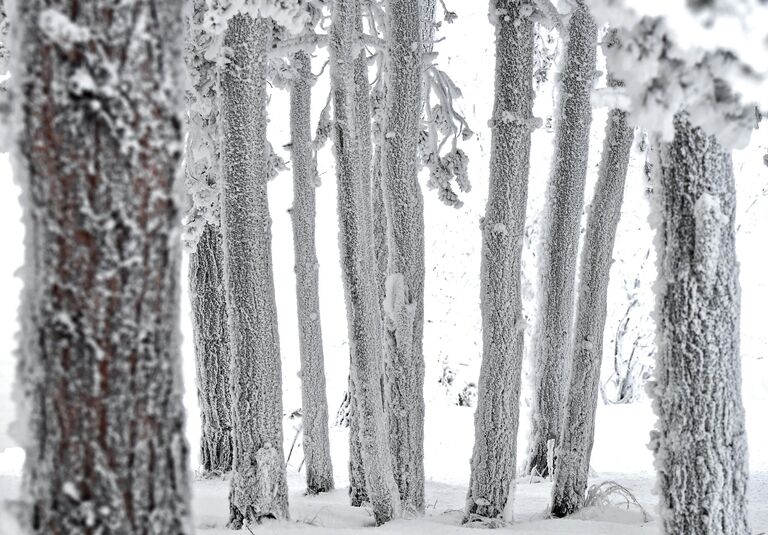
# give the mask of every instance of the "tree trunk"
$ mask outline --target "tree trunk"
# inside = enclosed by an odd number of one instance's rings
[[[189,283],[196,362],[198,399],[201,413],[201,463],[206,474],[223,474],[232,468],[231,405],[229,339],[223,278],[223,256],[218,193],[221,173],[219,136],[218,77],[216,64],[205,57],[211,36],[204,30],[203,22],[207,13],[205,0],[195,0],[188,24],[187,39],[187,66],[193,86],[190,97],[186,166],[187,189],[194,205],[188,217],[188,234],[192,234],[189,245],[194,247],[189,256]]]
[[[328,429],[328,414],[319,303],[319,269],[315,245],[315,191],[317,175],[317,167],[312,147],[311,116],[311,92],[312,84],[311,57],[306,53],[300,51],[294,54],[293,63],[297,73],[291,89],[291,148],[294,184],[294,200],[291,212],[294,237],[297,305],[301,362],[303,440],[305,456],[307,492],[311,494],[328,491],[334,488]]]
[[[14,62],[12,76],[19,133],[14,148],[15,175],[23,186],[26,249],[19,370],[20,416],[25,423],[24,445],[26,450],[22,498],[29,506],[24,515],[26,532],[38,534],[61,533],[191,533],[187,445],[184,437],[179,328],[180,203],[176,178],[182,148],[183,26],[182,1],[148,1],[126,7],[104,0],[89,2],[28,0],[14,3],[14,51],[22,60]]]
[[[592,204],[590,208],[582,254],[571,374],[565,413],[557,455],[558,460],[552,497],[552,516],[561,517],[574,513],[583,507],[587,488],[590,458],[593,444],[595,420],[603,350],[603,335],[606,321],[609,278],[616,232],[620,217],[625,182],[633,139],[633,129],[628,123],[626,112],[614,108],[609,114],[598,179]]]
[[[332,7],[332,21],[330,41],[332,87],[334,103],[334,144],[337,164],[338,206],[340,225],[340,250],[348,319],[349,339],[352,356],[351,379],[354,383],[355,403],[360,425],[361,456],[365,474],[367,491],[378,525],[400,515],[400,501],[393,475],[381,392],[382,330],[380,308],[377,298],[375,263],[373,251],[372,219],[370,211],[370,185],[361,160],[361,151],[357,115],[358,105],[355,90],[355,58],[352,54],[357,45],[357,21],[360,16],[358,0],[334,0]]]
[[[267,202],[266,87],[266,48],[272,29],[272,21],[239,14],[230,19],[224,35],[224,45],[229,50],[227,63],[221,73],[223,153],[222,212],[225,284],[232,360],[233,422],[234,450],[230,524],[234,528],[268,517],[288,518],[287,484],[283,448],[281,372],[277,318],[271,256],[271,221]]]
[[[479,381],[477,408],[475,414],[475,444],[471,461],[471,477],[464,518],[465,522],[489,519],[511,520],[512,492],[516,468],[516,449],[524,338],[524,321],[521,297],[521,263],[526,209],[534,99],[533,78],[534,25],[531,19],[521,14],[522,3],[517,0],[495,0],[495,13],[507,13],[495,16],[496,36],[495,100],[493,113],[489,195],[482,227],[481,307],[483,330],[483,356]]]
[[[658,205],[661,225],[658,231],[658,247],[660,292],[657,300],[659,349],[653,388],[654,408],[659,418],[652,440],[659,480],[661,520],[665,534],[748,535],[746,496],[748,475],[747,442],[741,393],[741,371],[739,349],[740,293],[734,229],[736,194],[731,156],[720,147],[716,140],[690,125],[684,113],[676,118],[674,140],[663,148]]]
[[[568,382],[567,364],[571,349],[574,293],[581,215],[583,206],[592,115],[591,96],[596,65],[597,27],[583,0],[578,0],[570,19],[561,83],[556,144],[552,171],[546,196],[549,214],[545,217],[540,251],[539,303],[537,320],[533,335],[534,374],[531,435],[525,473],[536,473],[543,476],[549,476],[548,448],[558,440],[563,418],[563,408]]]
[[[387,4],[388,28],[387,88],[383,146],[382,180],[384,204],[387,213],[388,263],[384,304],[385,314],[385,395],[395,478],[405,510],[414,513],[424,513],[423,435],[424,431],[424,359],[422,350],[424,302],[424,229],[423,200],[418,181],[419,162],[417,153],[421,112],[422,74],[421,24],[419,0],[389,0]]]
[[[362,49],[354,61],[354,79],[355,85],[357,137],[359,143],[364,184],[367,189],[365,195],[371,199],[374,230],[375,250],[379,262],[379,244],[386,239],[386,221],[383,209],[376,206],[377,201],[383,203],[380,185],[373,184],[371,176],[372,168],[371,104],[366,50]],[[360,425],[356,404],[350,404],[349,460],[349,493],[351,505],[357,508],[368,502],[365,480],[365,471],[363,466],[359,431]],[[381,304],[383,293],[383,282],[385,274],[379,265],[378,279],[382,288],[375,299]],[[353,381],[349,378],[350,394],[355,399],[356,393]],[[362,32],[362,18],[358,17],[356,23],[357,31]],[[384,225],[383,232],[377,227],[382,221]]]

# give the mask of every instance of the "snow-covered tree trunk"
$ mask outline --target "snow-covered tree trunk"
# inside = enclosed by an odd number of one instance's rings
[[[692,127],[683,113],[676,117],[674,140],[663,148],[658,204],[660,226],[657,230],[660,290],[657,303],[659,349],[652,391],[658,422],[652,441],[658,473],[661,523],[665,534],[744,535],[748,533],[746,495],[748,477],[746,432],[741,394],[741,372],[739,346],[740,289],[734,225],[736,196],[732,160],[715,139]]]
[[[409,512],[422,513],[424,509],[423,435],[424,431],[424,362],[422,346],[424,305],[424,229],[423,200],[418,181],[419,162],[417,153],[420,128],[422,81],[422,64],[420,0],[387,0],[387,24],[386,103],[382,152],[382,180],[384,204],[387,216],[387,234],[388,262],[384,304],[385,322],[385,395],[394,471],[404,509]]]
[[[223,276],[223,256],[218,193],[221,171],[218,114],[218,77],[216,63],[205,56],[212,36],[205,31],[206,0],[195,0],[189,14],[187,36],[187,67],[192,86],[189,96],[189,126],[185,172],[188,193],[192,200],[192,208],[187,217],[187,242],[191,247],[188,277],[195,350],[198,398],[201,414],[201,463],[205,473],[218,474],[228,472],[232,465],[231,408],[229,339]]]
[[[363,167],[357,121],[357,102],[355,80],[355,62],[359,36],[357,20],[360,16],[359,0],[334,0],[332,7],[332,20],[330,42],[332,87],[334,107],[334,144],[337,166],[338,207],[340,226],[340,253],[347,308],[349,340],[352,357],[351,379],[354,383],[354,402],[358,417],[362,464],[364,468],[368,496],[378,525],[400,515],[400,502],[397,487],[393,475],[382,396],[381,381],[383,333],[377,287],[373,242],[369,178]]]
[[[328,429],[328,413],[319,304],[319,269],[315,244],[315,191],[317,180],[317,166],[312,145],[311,116],[311,93],[313,82],[310,55],[300,50],[292,56],[295,75],[291,88],[290,114],[291,128],[291,151],[294,185],[294,199],[291,214],[293,224],[297,306],[301,363],[303,441],[305,456],[307,491],[311,494],[328,491],[334,488]]]
[[[553,516],[562,517],[575,512],[583,506],[587,488],[590,458],[594,437],[595,422],[603,349],[603,335],[606,321],[609,278],[615,237],[621,213],[625,182],[633,139],[633,129],[628,122],[626,112],[616,109],[609,112],[598,178],[593,201],[589,210],[586,232],[581,258],[581,273],[578,292],[570,380],[557,456],[551,509]]]
[[[371,111],[367,56],[365,50],[361,49],[354,61],[354,71],[357,135],[360,148],[361,168],[366,189],[365,196],[371,199],[374,234],[374,248],[377,260],[377,277],[380,287],[376,299],[380,304],[383,294],[383,284],[386,266],[386,255],[383,259],[384,269],[381,264],[379,245],[386,241],[386,222],[380,185],[374,184],[370,174],[374,171],[372,165]],[[358,508],[368,501],[365,480],[365,472],[362,459],[360,436],[360,423],[355,402],[350,405],[349,462],[349,493],[351,505]],[[358,31],[362,33],[362,17],[357,17],[356,26]],[[354,398],[357,394],[353,383],[350,378],[350,395]],[[376,204],[383,204],[379,208]],[[378,228],[383,224],[383,228]]]
[[[583,0],[578,0],[571,15],[559,92],[558,122],[552,171],[547,190],[547,212],[543,223],[539,265],[539,300],[538,313],[532,339],[534,375],[531,434],[525,472],[549,476],[548,449],[558,441],[563,417],[563,405],[568,385],[567,364],[570,357],[574,294],[580,225],[586,179],[590,129],[592,117],[591,98],[596,65],[597,27]]]
[[[497,0],[490,6],[496,30],[495,100],[493,109],[489,195],[482,226],[481,307],[483,331],[483,356],[479,381],[477,408],[475,414],[475,442],[471,463],[471,477],[465,512],[465,522],[490,519],[511,520],[513,489],[516,467],[516,450],[524,338],[524,322],[521,297],[521,263],[526,209],[534,99],[533,80],[534,24],[522,11],[531,5],[521,0]]]
[[[121,6],[106,0],[94,0],[86,6],[73,0],[24,0],[11,4],[14,62],[11,74],[18,134],[13,147],[14,172],[23,187],[26,248],[18,386],[20,419],[24,424],[22,440],[26,453],[22,499],[29,507],[24,513],[25,532],[38,534],[61,533],[192,533],[189,511],[188,450],[184,436],[179,327],[180,206],[178,172],[183,143],[183,4],[180,0],[148,1]]]
[[[221,71],[221,108],[223,155],[222,178],[222,220],[225,284],[231,350],[232,414],[234,449],[230,525],[236,527],[267,517],[288,518],[287,486],[283,449],[281,367],[271,252],[271,220],[268,207],[267,186],[268,172],[266,134],[266,49],[272,30],[272,20],[237,14],[229,20],[223,39],[228,61]]]

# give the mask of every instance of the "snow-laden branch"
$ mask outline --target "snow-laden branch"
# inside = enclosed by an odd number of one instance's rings
[[[278,24],[284,27],[292,33],[297,34],[304,30],[311,16],[309,7],[313,4],[313,0],[207,0],[207,12],[206,24],[210,32],[217,34],[222,34],[226,28],[229,20],[237,14],[248,14],[254,17],[271,18]]]

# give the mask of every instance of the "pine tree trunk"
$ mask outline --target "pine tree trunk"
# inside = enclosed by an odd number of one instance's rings
[[[283,450],[281,368],[271,253],[271,221],[268,208],[266,147],[266,48],[272,29],[272,21],[239,14],[230,19],[224,37],[229,59],[221,74],[221,101],[223,153],[222,214],[225,284],[232,362],[233,422],[234,450],[230,524],[233,528],[268,517],[288,518],[287,484]]]
[[[296,75],[291,90],[291,149],[294,184],[294,200],[291,212],[294,237],[297,305],[301,363],[303,441],[305,456],[307,493],[314,494],[331,490],[334,486],[328,431],[328,414],[319,303],[319,269],[315,245],[315,193],[317,168],[312,146],[311,117],[311,91],[312,85],[311,58],[306,52],[296,52],[293,59]]]
[[[207,474],[224,474],[232,469],[232,437],[229,339],[223,278],[223,254],[220,228],[207,223],[195,249],[189,256],[189,280],[196,363],[198,398],[201,414],[201,465]]]
[[[736,194],[731,156],[722,149],[715,139],[692,127],[683,113],[676,118],[674,141],[663,148],[659,204],[661,225],[658,230],[659,280],[662,285],[657,304],[659,345],[653,390],[655,410],[659,418],[653,442],[659,479],[661,521],[665,534],[748,535],[746,496],[748,475],[747,442],[741,393],[741,373],[739,345],[740,290],[738,265],[735,248],[735,212]]]
[[[481,307],[483,330],[483,357],[479,381],[477,408],[475,414],[475,443],[471,464],[471,477],[464,522],[488,519],[511,520],[512,492],[516,468],[516,449],[524,340],[523,333],[524,320],[521,297],[521,257],[523,248],[531,140],[533,100],[533,68],[534,32],[533,21],[520,13],[522,6],[519,0],[495,0],[495,12],[508,14],[495,17],[496,35],[495,99],[493,112],[489,194],[482,228]]]
[[[374,236],[377,259],[379,263],[379,244],[386,239],[386,221],[383,209],[376,206],[377,201],[383,203],[380,186],[373,184],[371,179],[372,165],[371,113],[367,58],[365,50],[361,50],[354,62],[354,75],[356,102],[356,123],[358,127],[358,139],[360,150],[362,171],[365,175],[363,179],[367,188],[365,195],[370,198],[373,205],[372,217],[374,222]],[[363,466],[359,430],[358,412],[353,402],[350,406],[349,459],[349,493],[351,505],[358,508],[368,502],[365,480],[365,471]],[[386,273],[381,271],[378,276],[382,288],[375,299],[380,303],[383,295],[383,280]],[[349,378],[350,394],[354,399],[356,392],[353,381]],[[358,31],[362,33],[362,17],[357,17],[356,26]],[[378,226],[383,221],[384,229],[380,236]]]
[[[218,91],[217,67],[214,62],[206,58],[207,47],[211,37],[204,29],[204,20],[207,13],[205,0],[195,0],[188,20],[187,41],[187,68],[193,85],[190,96],[186,167],[188,191],[193,200],[193,211],[190,217],[189,227],[202,227],[196,243],[189,257],[189,283],[195,351],[198,399],[201,413],[201,464],[205,473],[210,475],[223,474],[232,468],[231,405],[229,338],[223,277],[223,255],[218,196],[212,201],[208,196],[218,192],[221,172],[220,161]],[[206,201],[204,206],[197,206],[201,196]]]
[[[418,182],[419,163],[417,151],[420,128],[422,80],[421,22],[419,0],[388,0],[388,28],[387,89],[383,146],[383,171],[382,180],[384,204],[387,213],[388,263],[384,305],[385,311],[385,393],[393,466],[404,510],[414,513],[424,513],[423,435],[424,431],[424,360],[422,347],[424,304],[424,229],[423,199]]]
[[[357,21],[360,16],[358,0],[334,0],[332,7],[332,21],[330,42],[332,87],[335,113],[334,130],[334,142],[337,165],[338,203],[340,226],[340,252],[347,307],[349,338],[352,356],[351,379],[354,383],[355,402],[360,428],[361,456],[365,474],[367,490],[377,524],[387,522],[400,514],[400,501],[393,475],[381,391],[382,347],[383,339],[380,308],[377,298],[377,289],[373,243],[369,178],[363,166],[357,121],[357,102],[355,90],[355,58],[352,54],[357,45]]]
[[[558,462],[555,475],[552,497],[552,516],[561,517],[574,513],[583,507],[587,488],[590,458],[594,439],[595,417],[603,352],[603,335],[606,321],[609,278],[616,232],[620,218],[625,183],[633,137],[633,129],[628,123],[626,112],[614,108],[609,114],[598,179],[592,204],[590,208],[582,254],[571,374],[564,419],[557,454]]]
[[[589,147],[589,136],[592,117],[591,96],[596,65],[597,27],[583,0],[579,0],[570,18],[560,92],[557,134],[553,168],[547,191],[548,213],[544,220],[540,253],[539,301],[538,314],[533,336],[534,375],[531,434],[525,472],[548,476],[548,444],[558,441],[563,419],[563,408],[568,382],[567,363],[571,354],[573,310],[581,214],[583,206]]]
[[[180,202],[176,180],[182,145],[183,29],[182,1],[148,1],[126,7],[104,0],[89,2],[27,0],[15,3],[13,23],[15,61],[12,74],[19,133],[14,149],[15,175],[23,186],[26,249],[19,370],[20,416],[25,422],[26,457],[22,498],[29,506],[24,515],[26,532],[38,534],[60,533],[191,533],[187,446],[184,436],[179,330]]]

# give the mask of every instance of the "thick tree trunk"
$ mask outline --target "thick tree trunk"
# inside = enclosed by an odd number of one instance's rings
[[[223,153],[222,214],[225,284],[232,361],[233,421],[234,450],[230,524],[233,528],[267,517],[288,518],[287,486],[283,449],[281,367],[271,252],[271,221],[267,202],[266,87],[266,48],[272,29],[272,21],[239,14],[230,19],[224,37],[224,45],[231,52],[221,74]]]
[[[674,140],[663,148],[659,197],[660,222],[658,241],[660,291],[657,304],[659,348],[653,390],[654,408],[659,418],[653,442],[659,479],[661,521],[665,534],[748,535],[746,496],[748,475],[746,434],[741,393],[741,372],[739,348],[740,293],[734,229],[736,196],[731,156],[722,149],[715,139],[692,127],[683,114],[676,118]]]
[[[587,488],[590,458],[594,437],[595,417],[603,352],[603,335],[606,321],[609,278],[616,232],[620,217],[625,183],[633,137],[633,129],[628,123],[626,112],[614,108],[609,114],[598,179],[592,204],[590,208],[582,254],[571,373],[565,412],[557,454],[558,459],[552,496],[552,515],[558,517],[569,515],[583,507]]]
[[[25,422],[25,462],[22,498],[29,506],[24,515],[26,532],[38,534],[61,533],[191,533],[188,479],[188,453],[184,433],[179,335],[179,295],[180,235],[177,172],[182,146],[183,28],[182,1],[147,1],[126,7],[104,0],[89,2],[27,0],[14,3],[14,51],[19,55],[12,72],[17,121],[21,122],[14,150],[15,175],[23,186],[26,248],[19,371],[20,416]]]
[[[482,227],[481,308],[483,324],[483,357],[479,382],[477,408],[475,414],[475,443],[471,464],[471,477],[464,522],[489,519],[511,520],[512,493],[516,468],[516,450],[524,338],[524,321],[521,297],[521,263],[526,209],[534,93],[533,80],[534,24],[531,19],[521,14],[522,4],[519,0],[497,0],[492,5],[496,13],[507,13],[495,16],[496,36],[496,61],[495,96],[493,116],[489,195]]]
[[[204,29],[204,21],[207,13],[205,0],[195,0],[188,22],[187,41],[187,67],[193,86],[190,92],[189,127],[185,172],[188,192],[194,204],[188,218],[188,230],[195,242],[189,257],[189,285],[195,350],[198,398],[201,414],[201,464],[205,473],[214,475],[228,472],[232,466],[231,405],[229,338],[223,277],[223,256],[218,193],[221,174],[219,132],[218,77],[216,63],[205,57],[211,37]]]
[[[355,85],[357,137],[359,145],[364,184],[367,189],[365,195],[371,199],[374,230],[375,249],[378,263],[378,245],[386,239],[386,220],[382,207],[377,209],[376,202],[383,202],[381,188],[372,183],[371,175],[372,167],[371,108],[367,58],[365,50],[361,50],[354,61],[354,79]],[[368,501],[365,480],[365,472],[362,460],[361,445],[359,432],[360,425],[356,404],[350,404],[349,462],[349,493],[351,505],[358,508]],[[383,295],[383,282],[385,275],[379,266],[380,272],[378,276],[382,288],[375,299],[380,303]],[[357,394],[353,383],[350,378],[350,395],[354,398]],[[357,31],[362,32],[362,18],[358,17],[356,23]],[[378,230],[378,225],[382,221],[384,225],[383,231]],[[376,232],[383,232],[379,236]]]
[[[382,349],[383,338],[374,260],[369,178],[363,167],[357,121],[357,101],[355,89],[355,52],[358,33],[359,4],[357,0],[334,0],[332,7],[332,20],[330,46],[331,58],[331,73],[335,114],[334,129],[334,144],[337,163],[338,203],[340,226],[340,250],[348,317],[349,339],[352,356],[351,379],[354,383],[354,403],[359,415],[361,452],[368,494],[378,525],[400,515],[400,502],[392,471],[381,389]]]
[[[549,476],[548,448],[558,440],[563,418],[563,406],[568,384],[567,364],[571,349],[574,293],[581,216],[583,205],[589,147],[589,136],[592,117],[591,96],[596,65],[597,27],[583,0],[579,0],[570,18],[559,99],[559,112],[554,160],[546,197],[548,213],[544,220],[540,253],[539,301],[538,314],[533,336],[534,375],[531,434],[525,472]]]
[[[328,491],[334,488],[333,475],[328,432],[328,414],[319,303],[319,269],[315,245],[315,194],[317,167],[312,147],[311,116],[311,91],[312,85],[311,58],[307,53],[299,51],[293,57],[296,76],[291,89],[291,149],[294,185],[294,200],[291,212],[294,238],[297,306],[301,362],[303,441],[305,456],[307,492],[311,494]]]
[[[387,4],[388,25],[387,89],[383,146],[382,180],[384,204],[387,213],[388,263],[384,304],[385,314],[385,395],[395,478],[405,510],[414,513],[424,513],[424,496],[423,436],[424,430],[424,360],[422,347],[424,304],[424,233],[423,199],[418,182],[419,163],[417,149],[420,129],[422,78],[421,23],[419,0],[389,0]]]

